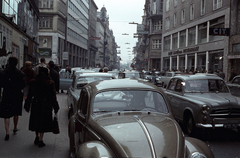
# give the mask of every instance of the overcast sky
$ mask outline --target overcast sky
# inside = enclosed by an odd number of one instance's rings
[[[112,30],[115,37],[115,40],[118,46],[120,46],[120,48],[116,49],[121,51],[120,55],[122,60],[122,63],[131,62],[130,58],[131,59],[133,59],[133,47],[136,46],[137,38],[133,38],[133,34],[136,33],[137,28],[137,24],[129,24],[129,22],[142,23],[142,17],[144,13],[143,10],[145,2],[145,0],[94,0],[96,4],[98,7],[98,11],[100,11],[103,6],[105,7],[107,11],[107,15],[109,16],[109,28]],[[128,35],[121,35],[125,33],[130,34]],[[129,44],[124,44],[126,43],[131,43]],[[129,48],[131,49],[126,49]]]

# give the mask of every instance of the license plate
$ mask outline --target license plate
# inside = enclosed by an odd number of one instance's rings
[[[238,124],[224,124],[224,128],[232,129],[236,129],[238,126]]]

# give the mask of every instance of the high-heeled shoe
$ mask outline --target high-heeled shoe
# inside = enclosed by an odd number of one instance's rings
[[[17,133],[18,129],[14,130],[13,131],[14,135]]]
[[[37,145],[39,144],[39,137],[35,137],[34,144]]]
[[[44,147],[45,145],[46,144],[42,141],[39,141],[38,146],[39,147]]]
[[[9,140],[9,134],[6,134],[5,139],[6,141]]]

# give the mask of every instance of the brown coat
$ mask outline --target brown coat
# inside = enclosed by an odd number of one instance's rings
[[[42,132],[52,132],[52,126],[53,120],[52,113],[53,109],[55,113],[57,113],[59,109],[59,105],[56,98],[56,94],[54,82],[47,76],[48,77],[41,77],[37,76],[35,79],[31,80],[28,94],[24,107],[24,108],[28,113],[30,109],[31,111],[29,125],[29,130],[33,131]]]

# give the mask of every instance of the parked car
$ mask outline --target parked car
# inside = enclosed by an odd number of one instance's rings
[[[158,87],[150,83],[141,81],[136,79],[117,79],[113,80],[106,80],[93,82],[83,87],[78,103],[77,110],[74,115],[70,118],[68,127],[70,148],[70,156],[73,157],[144,157],[150,157],[161,158],[165,157],[172,158],[193,158],[197,157],[206,158],[213,158],[214,156],[211,150],[203,141],[189,137],[185,137],[180,127],[173,117],[168,99],[163,91]]]
[[[108,73],[112,74],[116,79],[120,76],[119,75],[120,72],[116,70],[112,71],[108,71]]]
[[[93,72],[95,73],[76,73],[76,75],[73,79],[72,83],[69,89],[68,88],[68,93],[67,102],[69,110],[68,117],[69,118],[71,117],[76,110],[76,106],[78,101],[81,90],[85,85],[98,80],[108,80],[113,79],[115,78],[111,75],[113,74],[103,73],[99,73]]]
[[[162,76],[161,77],[161,78],[159,82],[160,85],[162,85],[162,87],[166,88],[166,87],[168,84],[171,78],[177,75],[182,75],[185,73],[179,72],[167,72]]]
[[[150,81],[149,82],[153,81],[152,80],[153,75],[151,71],[145,71],[142,73],[143,77],[142,75],[143,79]]]
[[[60,78],[60,88],[58,89],[64,90],[68,90],[72,83],[73,79],[76,76],[74,75],[81,73],[79,74],[93,72],[95,71],[91,70],[87,70],[78,68],[76,69],[72,68],[72,69],[71,73],[67,71],[64,69],[60,70],[59,74]]]
[[[59,72],[60,81],[60,85],[59,89],[64,90],[68,90],[71,84],[72,80],[72,78],[70,76],[70,72],[66,71],[65,69],[61,69]]]
[[[184,75],[174,76],[170,81],[167,87],[165,92],[169,98],[175,119],[184,125],[185,132],[189,135],[194,135],[198,128],[209,128],[213,129],[218,127],[233,128],[240,130],[240,98],[233,96],[230,92],[226,84],[223,79],[216,75],[206,74],[198,74],[196,75]]]
[[[227,84],[232,94],[232,95],[240,97],[240,75],[236,76],[235,76],[230,83]]]

